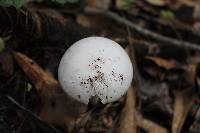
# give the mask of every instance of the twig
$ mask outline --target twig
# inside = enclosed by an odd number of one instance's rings
[[[117,133],[137,133],[136,121],[135,116],[135,110],[136,98],[135,98],[136,96],[134,92],[136,90],[134,90],[135,88],[130,87],[128,91],[125,103],[125,106],[122,111],[120,118],[120,122],[119,126],[117,130]]]
[[[150,16],[140,12],[137,12],[133,10],[134,11],[128,12],[126,12],[130,15],[134,17],[139,17],[147,21],[149,21],[159,25],[163,27],[168,27],[174,29],[174,30],[178,30],[179,32],[184,31],[190,34],[191,36],[200,37],[200,32],[195,29],[191,26],[181,22],[177,20],[176,20],[172,22],[167,21],[161,18],[159,18],[159,19],[153,16]]]
[[[132,84],[134,87],[135,91],[139,89],[140,89],[141,83],[141,79],[137,63],[135,55],[135,49],[134,40],[132,40],[131,36],[131,32],[128,26],[127,27],[128,37],[129,45],[129,49],[130,47],[129,52],[130,58],[133,65],[133,69],[134,69],[133,73],[135,76],[133,78]]]
[[[110,11],[103,11],[98,9],[92,8],[86,8],[85,11],[87,13],[98,13],[106,16],[122,24],[124,24],[128,26],[133,30],[146,37],[148,37],[157,41],[158,41],[163,44],[167,45],[171,45],[179,47],[184,47],[193,50],[200,51],[200,46],[197,44],[184,41],[180,41],[172,38],[167,37],[151,31],[141,27],[122,17],[117,14]]]
[[[13,97],[7,96],[8,100],[10,101],[18,108],[25,114],[29,116],[33,119],[38,121],[38,123],[39,121],[42,127],[43,125],[43,128],[47,129],[49,133],[60,133],[57,129],[45,122],[44,122],[36,115],[29,110],[28,110],[17,102],[17,101],[12,98]]]

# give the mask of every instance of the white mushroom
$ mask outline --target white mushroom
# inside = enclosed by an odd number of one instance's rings
[[[65,53],[61,60],[58,71],[58,78],[63,89],[68,95],[74,98],[83,103],[88,104],[90,97],[97,95],[101,100],[102,104],[115,101],[125,94],[129,87],[131,83],[133,75],[133,69],[132,64],[126,52],[120,45],[113,41],[109,39],[102,37],[89,37],[80,40],[73,44]]]

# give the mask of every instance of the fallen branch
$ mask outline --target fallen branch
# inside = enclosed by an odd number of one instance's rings
[[[122,17],[117,14],[110,11],[103,11],[98,9],[92,8],[86,8],[85,11],[87,13],[93,14],[96,13],[104,15],[118,22],[119,23],[127,25],[129,27],[136,32],[144,36],[157,41],[163,44],[167,45],[171,45],[179,47],[187,48],[191,50],[193,50],[200,51],[200,47],[199,44],[192,43],[184,41],[180,41],[176,39],[170,38],[159,34],[146,29],[139,26],[126,19]]]
[[[127,13],[135,18],[139,17],[143,19],[145,20],[143,21],[147,21],[155,24],[160,26],[164,28],[170,28],[175,31],[177,31],[181,34],[184,35],[184,33],[186,33],[191,36],[197,39],[198,38],[200,38],[200,33],[199,31],[195,29],[191,26],[187,24],[183,23],[180,21],[176,19],[174,20],[176,21],[166,21],[166,20],[161,18],[157,18],[153,16],[150,16],[141,12],[138,12],[134,10],[133,11],[127,12]]]

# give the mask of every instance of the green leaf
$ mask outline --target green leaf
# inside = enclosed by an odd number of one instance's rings
[[[16,8],[20,8],[25,2],[25,0],[0,0],[0,6],[6,7],[13,6]]]
[[[55,1],[61,4],[65,4],[67,2],[71,3],[75,3],[79,1],[80,0],[52,0]]]
[[[19,8],[24,5],[22,4],[25,4],[25,0],[13,0],[13,6],[17,7],[15,8]]]
[[[67,2],[72,3],[76,3],[80,0],[66,0]]]
[[[27,90],[29,93],[32,89],[32,86],[29,82],[27,85]]]
[[[162,10],[160,14],[161,14],[161,18],[162,16],[163,18],[171,20],[175,18],[175,16],[173,12],[169,10]]]
[[[0,6],[7,7],[12,5],[13,4],[12,0],[0,0]]]
[[[124,9],[127,10],[129,9],[134,1],[135,0],[124,0]]]
[[[135,0],[117,0],[117,5],[119,9],[128,10],[131,6],[132,4]]]

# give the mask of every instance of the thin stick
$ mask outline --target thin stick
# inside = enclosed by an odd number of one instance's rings
[[[140,17],[146,21],[149,21],[162,26],[172,28],[172,30],[178,31],[177,30],[181,32],[182,31],[184,31],[190,34],[191,36],[200,37],[200,32],[192,27],[192,26],[189,25],[181,22],[177,20],[176,20],[172,22],[167,21],[161,18],[158,18],[146,15],[146,14],[139,13],[135,11],[130,11],[132,12],[126,12],[129,14],[134,17]]]
[[[92,8],[86,8],[85,11],[87,13],[98,13],[106,16],[118,22],[119,23],[124,24],[128,26],[133,30],[146,37],[150,37],[148,38],[153,39],[157,41],[158,41],[164,45],[171,45],[179,47],[187,48],[191,50],[200,51],[200,47],[199,44],[192,43],[184,41],[179,41],[179,40],[164,36],[141,27],[122,17],[117,14],[110,11],[103,11],[98,9]]]

